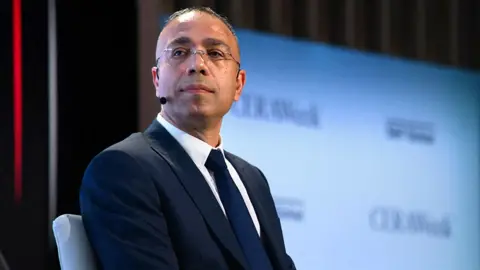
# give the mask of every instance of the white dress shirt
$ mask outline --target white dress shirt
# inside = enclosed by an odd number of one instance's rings
[[[160,113],[157,116],[157,121],[175,138],[188,154],[202,174],[217,200],[225,215],[225,210],[219,195],[214,178],[213,173],[208,170],[205,165],[210,152],[214,148],[205,142],[195,137],[190,135],[174,126],[163,118]],[[253,206],[245,187],[238,174],[231,163],[224,157],[229,173],[242,196],[256,229],[260,236],[260,225]],[[214,149],[219,149],[224,154],[222,145],[223,143],[221,138],[220,140],[220,145]]]

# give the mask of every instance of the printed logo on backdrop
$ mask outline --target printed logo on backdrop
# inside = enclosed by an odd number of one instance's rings
[[[422,235],[439,238],[450,238],[452,232],[450,216],[436,216],[424,211],[410,211],[392,207],[381,207],[376,207],[371,210],[368,215],[368,220],[371,230],[377,232],[397,234]]]
[[[414,143],[433,144],[435,140],[434,123],[417,121],[395,118],[391,118],[387,119],[386,126],[386,132],[389,139],[396,140],[405,140]]]
[[[274,199],[277,212],[281,220],[291,220],[299,222],[304,219],[304,202],[298,199],[289,197],[283,197],[275,196]]]
[[[260,121],[285,123],[289,123],[303,127],[316,129],[320,128],[320,112],[317,104],[310,102],[303,104],[303,102],[280,98],[276,98],[267,96],[247,94],[243,94],[241,99],[232,106],[231,113],[233,116],[241,118],[248,118]]]

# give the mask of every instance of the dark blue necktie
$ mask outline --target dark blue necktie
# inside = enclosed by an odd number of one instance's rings
[[[272,265],[264,248],[242,196],[235,184],[228,171],[223,154],[220,150],[212,150],[205,164],[207,168],[213,172],[219,194],[227,216],[232,228],[248,262],[252,270],[273,270]]]

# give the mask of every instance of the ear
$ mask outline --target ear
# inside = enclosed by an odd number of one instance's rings
[[[152,73],[152,77],[153,83],[156,89],[158,88],[158,67],[152,67],[151,71]]]
[[[160,97],[159,88],[159,78],[158,67],[153,66],[151,70],[152,76],[152,80],[154,85],[156,97]]]
[[[242,69],[238,73],[238,75],[236,79],[236,88],[234,97],[234,101],[238,101],[239,100],[243,90],[246,80],[246,71]]]

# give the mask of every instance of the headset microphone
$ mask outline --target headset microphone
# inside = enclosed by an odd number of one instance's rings
[[[161,105],[163,105],[167,103],[167,101],[166,97],[160,97],[160,99],[159,100]]]

